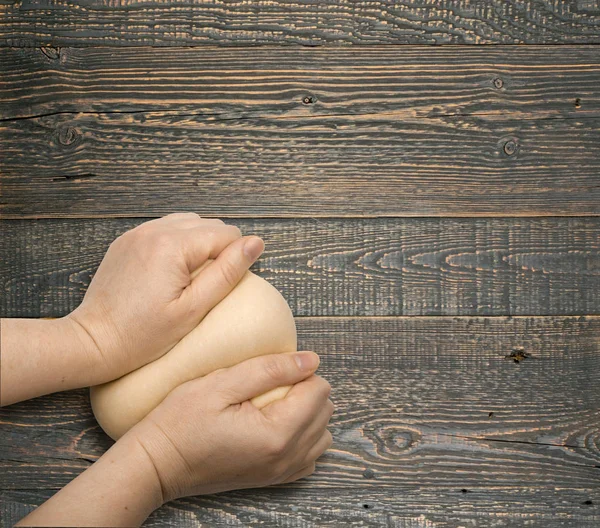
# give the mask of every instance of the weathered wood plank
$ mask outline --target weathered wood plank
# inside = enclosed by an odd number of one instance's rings
[[[266,241],[266,251],[252,269],[280,290],[297,316],[426,315],[572,315],[600,313],[600,217],[584,218],[504,218],[454,219],[449,218],[311,219],[227,219],[228,223],[238,225],[244,234],[257,234]],[[0,315],[14,317],[53,317],[65,315],[79,305],[94,273],[110,243],[119,235],[141,223],[145,219],[49,219],[1,222],[4,257],[0,271]]]
[[[544,488],[514,488],[502,489],[472,488],[468,490],[418,487],[400,489],[396,492],[376,489],[362,490],[333,489],[314,492],[308,478],[302,486],[275,487],[259,490],[244,490],[174,501],[156,511],[143,526],[149,527],[246,526],[299,527],[348,526],[363,527],[386,526],[400,528],[444,528],[493,526],[497,528],[513,528],[517,526],[532,528],[597,528],[600,518],[598,503],[600,496],[596,490],[563,488],[556,490]],[[12,491],[0,491],[0,509],[8,527],[16,522],[54,493],[50,490],[16,490]]]
[[[598,404],[600,381],[600,317],[508,317],[467,318],[431,317],[395,318],[297,318],[300,348],[314,350],[322,354],[321,374],[331,382],[336,411],[331,423],[335,446],[321,459],[319,469],[309,481],[315,495],[322,489],[360,489],[364,494],[418,487],[467,488],[579,488],[600,492],[600,412]],[[85,389],[30,401],[0,410],[0,422],[3,433],[0,437],[0,489],[59,488],[88,466],[111,443],[94,422]],[[508,357],[516,351],[527,357],[518,362]]]
[[[50,44],[82,46],[96,44],[116,46],[143,45],[163,46],[215,44],[234,45],[257,45],[277,43],[314,45],[331,44],[396,44],[411,43],[434,44],[460,43],[475,44],[500,43],[600,43],[600,7],[595,0],[572,0],[557,2],[549,0],[524,0],[516,3],[497,0],[420,2],[409,0],[399,3],[380,1],[358,3],[334,2],[289,2],[279,1],[257,3],[192,1],[183,3],[171,1],[149,3],[132,1],[89,0],[85,2],[54,2],[50,0],[39,0],[35,2],[5,2],[0,5],[0,45],[29,46]]]
[[[205,116],[125,114],[59,115],[1,123],[0,136],[3,152],[0,179],[4,191],[0,211],[4,218],[43,217],[158,216],[176,210],[192,210],[201,214],[248,217],[333,216],[505,216],[600,215],[600,118],[552,119],[497,121],[471,116],[399,119],[384,115],[277,118],[247,118],[220,120]]]
[[[155,112],[190,113],[218,118],[277,117],[397,113],[389,118],[485,114],[496,118],[573,117],[600,115],[600,55],[596,46],[542,46],[438,47],[408,46],[401,48],[386,46],[367,46],[356,48],[291,48],[287,47],[245,48],[63,48],[59,50],[0,48],[0,116],[5,119],[61,112]]]

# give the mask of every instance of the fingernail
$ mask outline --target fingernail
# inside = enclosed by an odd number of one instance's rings
[[[315,370],[318,366],[320,362],[319,356],[313,352],[296,352],[295,355],[295,360],[300,370],[308,371]]]
[[[244,253],[249,260],[253,261],[257,259],[264,250],[264,242],[260,238],[256,237],[248,238],[244,244],[243,249]]]

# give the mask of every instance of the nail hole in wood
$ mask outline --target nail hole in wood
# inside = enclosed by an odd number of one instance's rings
[[[365,503],[364,505],[363,503],[363,508],[368,509],[370,508],[370,505]]]
[[[511,353],[505,356],[506,359],[512,359],[515,363],[519,363],[525,359],[529,358],[532,356],[527,352],[525,351],[523,347],[517,347],[513,349]]]
[[[583,505],[593,505],[593,501],[591,500],[587,500],[582,502]]]
[[[460,492],[464,493],[468,493],[469,491],[469,490],[464,488],[460,490],[462,491]]]
[[[488,415],[489,418],[492,418],[494,416],[494,412],[489,412]]]
[[[575,101],[575,108],[580,108],[581,106],[581,102],[580,98],[576,98]]]

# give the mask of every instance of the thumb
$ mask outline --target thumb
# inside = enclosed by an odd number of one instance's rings
[[[187,286],[182,295],[187,295],[194,306],[194,312],[200,320],[232,291],[251,266],[264,250],[264,242],[257,236],[247,236],[234,241],[221,251],[215,259],[192,274],[192,282]]]
[[[313,374],[319,366],[320,358],[316,353],[308,351],[276,354],[269,354],[252,358],[224,370],[220,377],[218,391],[224,395],[225,402],[229,405],[241,403],[278,387],[295,384],[305,379]]]

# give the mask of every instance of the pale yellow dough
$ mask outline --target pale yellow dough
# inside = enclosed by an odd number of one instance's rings
[[[293,315],[286,301],[276,288],[263,279],[248,271],[231,293],[208,313],[199,325],[166,354],[160,358],[114,381],[91,388],[91,398],[92,408],[97,420],[106,433],[114,439],[118,439],[160,403],[173,388],[187,381],[204,376],[217,369],[232,366],[252,357],[268,354],[296,351],[297,337]],[[286,395],[291,387],[287,386],[272,390],[251,400],[259,409]]]

